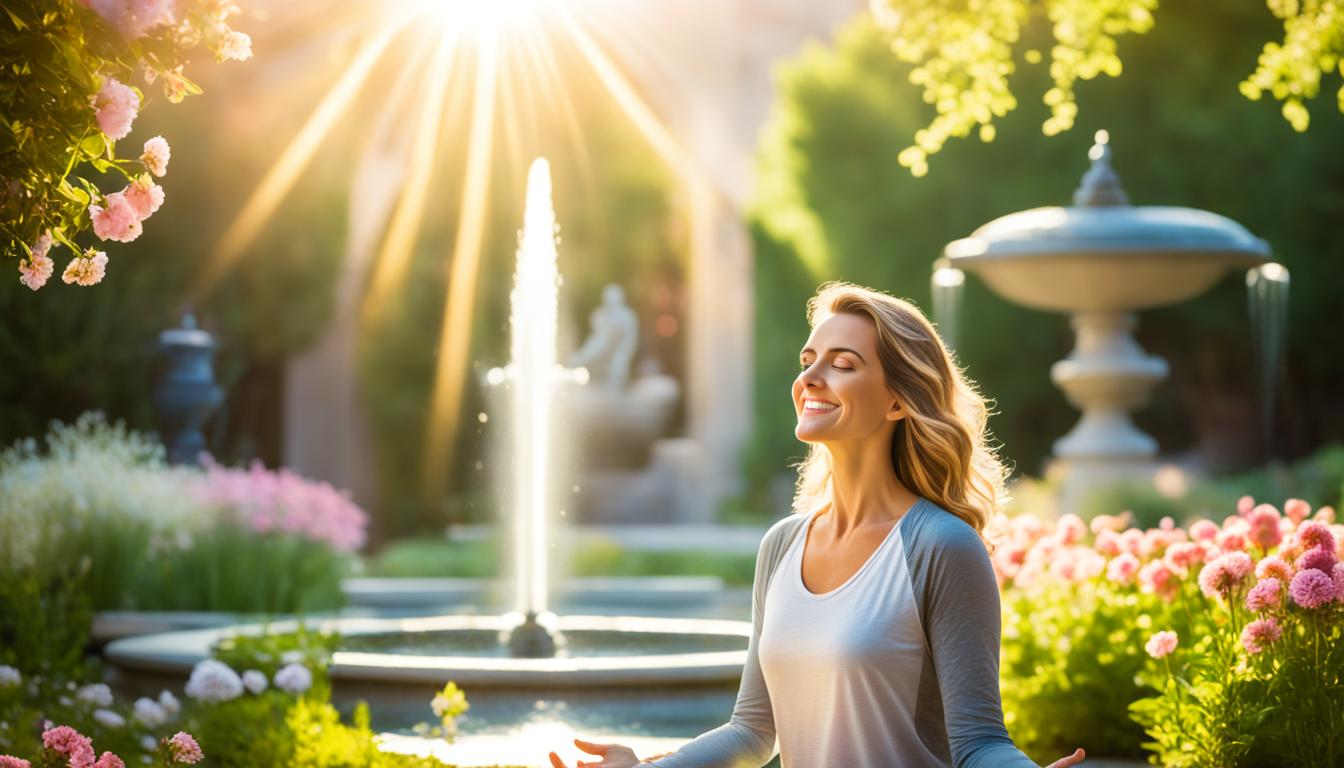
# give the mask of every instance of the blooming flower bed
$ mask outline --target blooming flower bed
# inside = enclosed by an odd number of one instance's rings
[[[1068,515],[1052,525],[1030,517],[1012,518],[990,533],[998,544],[991,558],[1004,593],[1003,687],[1008,729],[1028,753],[1044,755],[1080,739],[1092,754],[1137,755],[1140,740],[1158,765],[1295,766],[1335,765],[1344,758],[1344,643],[1344,532],[1330,506],[1313,511],[1304,500],[1290,499],[1282,509],[1243,496],[1236,512],[1221,523],[1201,519],[1182,529],[1169,518],[1148,531],[1130,527],[1125,517],[1100,516],[1089,523]]]
[[[334,608],[342,602],[340,583],[365,535],[367,515],[331,486],[255,466],[250,470],[171,468],[164,465],[162,448],[154,441],[88,415],[72,426],[55,425],[42,452],[35,441],[26,441],[0,454],[0,664],[38,657],[67,668],[76,663],[87,636],[90,610],[132,609],[285,613]]]

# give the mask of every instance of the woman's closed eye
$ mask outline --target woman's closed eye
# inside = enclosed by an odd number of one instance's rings
[[[838,360],[832,364],[832,367],[838,370],[848,371],[852,371],[855,369],[846,362]],[[810,367],[811,364],[807,362],[800,362],[799,366],[801,370],[805,370]]]

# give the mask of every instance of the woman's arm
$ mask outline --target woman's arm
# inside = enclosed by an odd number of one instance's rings
[[[787,518],[773,526],[766,534],[758,551],[752,601],[752,632],[737,699],[729,722],[699,736],[671,754],[649,762],[659,768],[760,768],[772,759],[776,751],[776,735],[772,708],[757,652],[763,620],[766,591],[774,567],[788,542],[787,533],[798,528]]]
[[[1037,768],[1036,764],[1015,747],[1004,725],[999,684],[1001,621],[999,592],[986,548],[973,528],[949,514],[931,524],[940,530],[929,537],[919,556],[931,558],[922,570],[926,580],[922,616],[936,675],[954,768]]]

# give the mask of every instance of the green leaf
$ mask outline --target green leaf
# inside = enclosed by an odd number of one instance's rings
[[[72,201],[84,206],[88,205],[91,201],[90,195],[85,191],[74,187],[67,181],[62,181],[58,188],[58,192],[63,196]]]
[[[86,138],[81,142],[80,147],[81,151],[91,158],[96,158],[100,156],[105,152],[107,145],[103,134],[97,133]]]

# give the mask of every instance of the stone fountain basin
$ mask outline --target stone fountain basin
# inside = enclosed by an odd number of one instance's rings
[[[1058,312],[1129,312],[1180,303],[1206,291],[1232,268],[1249,268],[1265,262],[1270,251],[1268,245],[1233,221],[1210,212],[1178,207],[1145,206],[1090,208],[1043,207],[1008,215],[985,224],[969,237],[951,242],[944,251],[952,266],[978,274],[993,290],[1011,301],[1039,310]]]
[[[511,658],[485,645],[483,638],[509,629],[513,620],[504,616],[453,615],[421,618],[387,619],[338,618],[307,622],[307,627],[339,633],[352,647],[335,652],[330,670],[334,684],[405,683],[438,686],[451,679],[463,687],[572,688],[633,687],[651,685],[737,685],[744,664],[750,632],[749,622],[709,619],[647,618],[612,616],[560,616],[556,622],[561,633],[572,638],[571,653],[543,659]],[[296,631],[298,620],[128,637],[108,643],[103,655],[122,675],[185,679],[196,663],[209,657],[211,647],[222,638],[238,634]],[[460,650],[437,651],[416,641],[430,636],[457,637]]]

